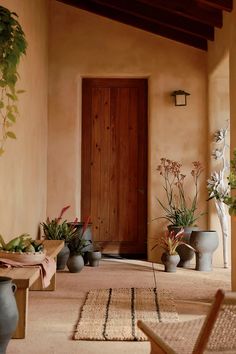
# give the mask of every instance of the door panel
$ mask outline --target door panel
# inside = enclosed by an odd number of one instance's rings
[[[90,214],[93,225],[93,239],[101,244],[104,253],[133,254],[146,254],[147,195],[147,80],[139,79],[83,79],[82,126],[82,218]]]

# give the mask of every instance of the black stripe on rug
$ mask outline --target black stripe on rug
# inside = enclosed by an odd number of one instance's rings
[[[135,289],[133,288],[131,288],[131,320],[132,324],[131,322],[132,328],[132,335],[134,339],[134,341],[137,341],[136,332],[135,333],[136,326],[135,309]]]
[[[103,333],[102,333],[105,340],[107,340],[107,335],[106,331],[107,327],[107,323],[109,314],[109,309],[111,300],[112,292],[112,288],[110,288],[109,291],[108,299],[107,301],[106,308],[105,319],[103,327]]]
[[[153,288],[154,296],[155,296],[155,300],[157,315],[159,322],[162,322],[160,311],[159,303],[158,301],[157,288]]]

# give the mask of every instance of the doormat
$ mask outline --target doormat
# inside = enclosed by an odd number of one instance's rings
[[[100,289],[92,290],[87,293],[86,299],[81,311],[79,319],[74,336],[75,340],[119,341],[144,341],[148,339],[136,325],[138,320],[156,323],[163,322],[173,322],[178,321],[178,317],[172,295],[169,291],[152,288],[111,288],[109,289]]]

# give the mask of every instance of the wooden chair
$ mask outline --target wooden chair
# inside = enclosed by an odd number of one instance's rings
[[[236,353],[236,292],[229,292],[225,293],[221,290],[218,290],[208,315],[197,319],[179,322],[167,323],[159,323],[155,324],[138,321],[138,326],[147,336],[151,343],[151,354],[159,354],[163,353],[172,354],[200,354],[205,352],[214,353],[222,353],[226,352]]]

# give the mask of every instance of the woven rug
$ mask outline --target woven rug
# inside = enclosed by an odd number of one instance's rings
[[[159,322],[178,321],[178,316],[175,309],[175,305],[171,293],[167,291],[154,288],[121,288],[119,289],[104,289],[92,290],[87,293],[86,299],[81,311],[80,318],[78,322],[74,336],[74,340],[121,341],[144,341],[148,339],[136,325],[138,319],[145,321],[157,323]]]

